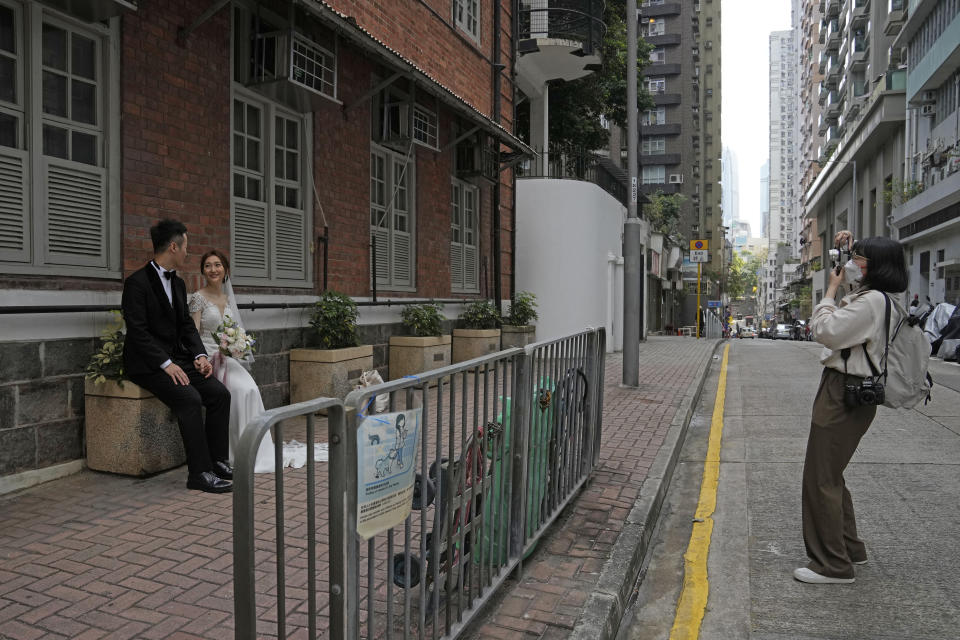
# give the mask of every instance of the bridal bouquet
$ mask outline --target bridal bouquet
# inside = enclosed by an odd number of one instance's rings
[[[243,328],[239,326],[228,314],[221,325],[211,334],[214,340],[222,354],[239,360],[251,355],[256,341],[251,334],[247,334]]]

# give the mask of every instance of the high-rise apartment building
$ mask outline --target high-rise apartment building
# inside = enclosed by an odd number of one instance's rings
[[[783,243],[791,248],[790,255],[799,254],[799,243],[796,234],[797,226],[797,160],[798,76],[795,30],[771,32],[769,39],[770,62],[769,69],[769,205],[767,235],[772,250]]]
[[[693,86],[699,97],[699,145],[694,143],[702,169],[697,186],[700,197],[697,207],[699,227],[702,236],[711,241],[711,268],[725,280],[729,253],[723,227],[721,181],[722,163],[721,148],[721,0],[701,0],[691,2],[698,16],[693,42]]]
[[[890,3],[896,5],[887,17],[887,25],[892,32],[903,24],[892,46],[893,57],[907,60],[906,97],[906,150],[907,164],[903,175],[895,175],[889,187],[892,223],[907,251],[910,291],[924,300],[928,296],[934,302],[946,301],[952,304],[960,303],[960,128],[958,124],[960,96],[960,0],[928,1]]]
[[[733,229],[740,217],[739,206],[739,191],[738,184],[739,172],[736,154],[731,148],[724,146],[722,160],[722,193],[723,225],[728,229]]]
[[[830,263],[827,254],[836,231],[849,228],[856,237],[890,235],[892,185],[904,175],[904,132],[906,72],[898,55],[891,56],[891,46],[905,15],[905,0],[804,0],[803,16],[812,16],[818,11],[823,14],[815,46],[804,52],[809,56],[817,49],[817,71],[824,75],[817,87],[816,97],[821,110],[817,132],[823,135],[816,156],[822,168],[810,182],[804,195],[805,217],[816,221],[819,255],[809,257],[813,302],[819,301],[826,286],[826,271],[822,268]],[[804,140],[808,145],[813,132],[805,122]],[[807,178],[816,173],[808,167]]]
[[[819,87],[824,78],[828,59],[825,44],[820,38],[820,26],[824,18],[825,3],[808,0],[794,0],[795,5],[799,4],[799,10],[794,10],[795,28],[799,25],[799,107],[798,128],[799,158],[798,163],[799,189],[799,227],[800,257],[803,277],[807,278],[811,270],[811,261],[820,257],[820,240],[817,233],[816,216],[806,216],[806,204],[804,195],[821,170],[819,151],[823,145],[824,136],[830,124],[823,118],[824,109],[819,100]]]

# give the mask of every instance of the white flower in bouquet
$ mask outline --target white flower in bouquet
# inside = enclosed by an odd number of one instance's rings
[[[254,337],[239,327],[233,318],[227,315],[221,325],[212,334],[214,340],[222,354],[237,359],[242,359],[251,354],[256,341]]]

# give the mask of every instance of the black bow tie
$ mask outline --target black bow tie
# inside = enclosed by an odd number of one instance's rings
[[[176,274],[176,270],[169,270],[171,271],[167,271],[163,272],[163,276],[167,279],[169,280],[173,278]]]

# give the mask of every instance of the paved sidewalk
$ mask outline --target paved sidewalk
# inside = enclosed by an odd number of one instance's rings
[[[0,640],[134,638],[156,639],[233,638],[231,497],[185,491],[183,468],[146,479],[133,479],[88,471],[0,498]],[[591,481],[525,564],[521,581],[510,581],[467,636],[477,638],[565,638],[583,634],[598,638],[596,630],[619,616],[620,606],[649,533],[645,525],[661,493],[661,481],[669,469],[717,341],[685,338],[652,338],[641,346],[640,390],[620,389],[621,361],[620,355],[607,357],[603,445],[600,464]],[[304,469],[284,472],[285,493],[303,494],[306,486]],[[258,548],[270,548],[271,530],[268,523],[258,534]],[[273,490],[269,474],[258,477],[258,489]]]

